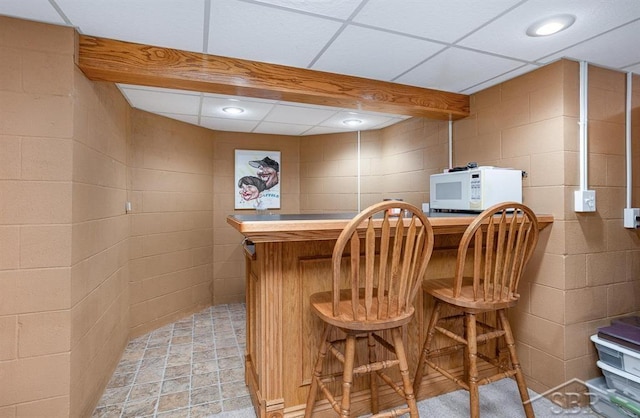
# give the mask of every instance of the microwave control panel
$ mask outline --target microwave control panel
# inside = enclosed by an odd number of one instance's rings
[[[480,201],[482,197],[481,192],[481,178],[480,173],[475,173],[471,175],[470,184],[470,201]]]

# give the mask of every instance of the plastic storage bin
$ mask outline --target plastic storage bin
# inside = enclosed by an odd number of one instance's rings
[[[598,337],[597,335],[592,335],[591,339],[596,346],[600,361],[631,374],[640,377],[640,352],[635,351]]]
[[[614,367],[601,361],[597,361],[597,365],[601,370],[606,380],[607,386],[611,389],[616,389],[619,393],[627,396],[636,401],[640,401],[640,377],[636,376]]]
[[[640,406],[640,404],[630,399],[618,394],[614,389],[609,389],[604,378],[600,377],[585,382],[589,392],[590,398],[590,406],[593,411],[607,418],[622,418],[637,417]]]

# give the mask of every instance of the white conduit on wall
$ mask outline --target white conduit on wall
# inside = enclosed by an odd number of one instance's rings
[[[626,205],[623,211],[623,225],[625,228],[636,229],[640,228],[640,208],[632,208],[632,194],[633,190],[632,183],[632,166],[633,162],[632,153],[632,90],[633,74],[628,71],[626,82],[626,98],[625,121],[625,141],[626,163]]]
[[[452,125],[453,121],[449,119],[448,130],[448,148],[449,146],[448,155],[448,164],[450,169],[453,168],[452,159]]]
[[[631,208],[632,202],[632,147],[631,128],[632,120],[631,116],[632,112],[632,72],[627,72],[626,93],[625,132],[626,163],[626,208]]]
[[[579,176],[580,186],[580,190],[583,191],[588,189],[588,135],[587,117],[588,113],[588,64],[584,61],[580,61],[580,107],[579,126],[580,130],[579,135],[579,164],[580,172]]]
[[[579,190],[574,192],[574,210],[577,212],[596,212],[596,197],[595,190],[588,190],[588,66],[587,62],[583,61],[580,64],[580,98],[579,137]]]
[[[357,132],[357,213],[360,213],[361,209],[361,132],[359,129]]]

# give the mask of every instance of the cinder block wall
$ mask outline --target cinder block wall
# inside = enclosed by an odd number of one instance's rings
[[[74,29],[0,17],[0,165],[0,416],[88,416],[119,358],[128,336],[128,223],[121,204],[126,197],[126,156],[128,105],[114,85],[89,82],[74,66],[75,33]]]
[[[640,242],[638,232],[622,228],[622,216],[624,204],[624,74],[593,66],[589,66],[589,187],[597,192],[597,212],[579,214],[573,211],[573,191],[578,189],[578,171],[579,64],[572,61],[563,60],[472,95],[471,115],[464,120],[454,122],[454,159],[456,166],[473,160],[482,165],[508,166],[526,170],[530,176],[525,180],[524,201],[538,212],[554,214],[554,224],[543,232],[537,253],[530,265],[521,288],[522,299],[512,314],[521,360],[531,389],[542,392],[573,378],[587,379],[598,375],[595,351],[588,338],[599,326],[606,325],[615,316],[637,313],[640,307]],[[633,140],[636,149],[640,146],[637,130]],[[638,93],[633,104],[637,122]],[[640,201],[636,183],[635,206]],[[640,166],[636,151],[633,166]]]
[[[129,106],[115,86],[110,83],[91,83],[77,68],[71,72],[74,78],[73,137],[71,268],[70,284],[71,298],[71,327],[70,416],[87,416],[91,413],[119,360],[129,335],[129,222],[122,203],[127,197],[126,173]]]
[[[74,35],[73,30],[0,17],[0,389],[0,415],[10,416],[48,413],[68,414],[70,401],[71,322],[72,195],[73,123],[73,65]]]
[[[138,110],[132,110],[129,152],[129,195],[133,210],[129,216],[131,227],[130,277],[131,335],[139,335],[211,305],[213,288],[213,211],[213,133],[209,130]]]

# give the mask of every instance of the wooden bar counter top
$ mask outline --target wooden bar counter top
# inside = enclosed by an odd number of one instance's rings
[[[323,325],[310,311],[309,298],[312,293],[331,289],[331,255],[337,236],[356,213],[321,214],[231,215],[226,221],[247,239],[245,247],[247,328],[245,360],[245,377],[258,418],[303,417],[313,365]],[[428,214],[435,234],[434,252],[428,268],[426,279],[446,277],[452,274],[459,239],[475,214],[432,213]],[[431,303],[420,292],[416,300],[415,318],[408,326],[407,357],[414,373]],[[369,397],[368,378],[362,376],[354,381],[351,411],[360,416],[369,412]],[[424,399],[456,389],[451,382],[435,374],[428,374],[424,377],[418,399]],[[384,384],[380,388],[380,405],[383,410],[402,401]],[[318,402],[313,417],[331,417],[336,415],[326,402]],[[444,358],[445,366],[462,371],[461,358]],[[552,215],[538,215],[540,229],[553,223]],[[358,355],[367,355],[366,344],[358,348]]]

